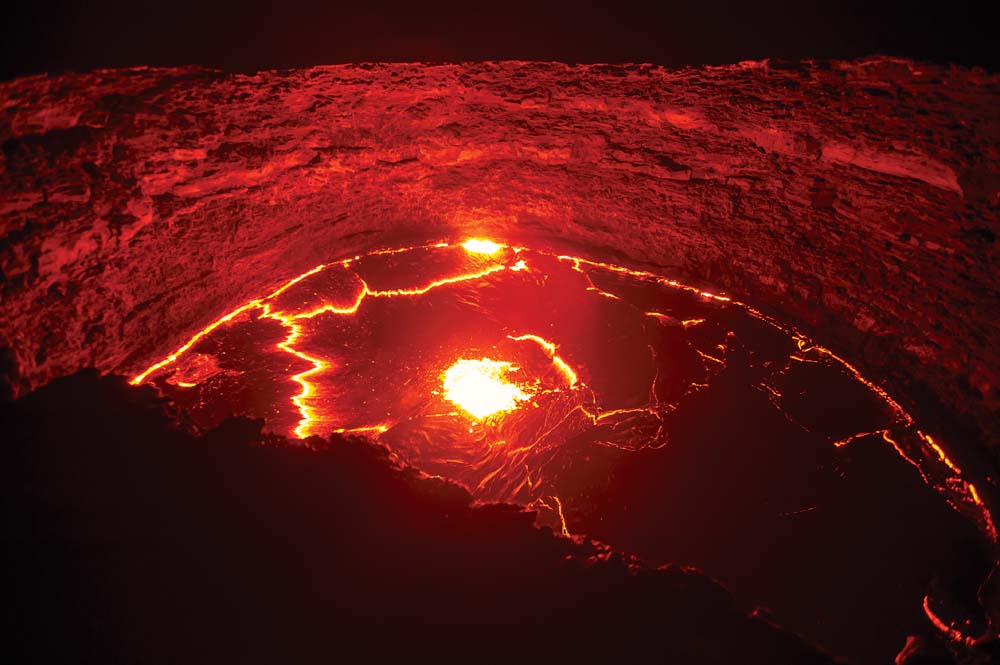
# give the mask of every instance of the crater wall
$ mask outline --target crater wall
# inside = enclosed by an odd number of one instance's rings
[[[475,234],[557,248],[646,268],[720,290],[795,324],[863,369],[905,405],[993,460],[1000,460],[1000,320],[996,235],[1000,232],[1000,77],[979,71],[878,58],[851,62],[763,62],[671,71],[646,65],[593,66],[514,62],[455,65],[393,64],[351,65],[239,75],[200,69],[134,69],[20,79],[0,84],[0,259],[6,382],[15,396],[84,366],[130,374],[173,349],[195,331],[245,300],[319,263],[365,249]]]

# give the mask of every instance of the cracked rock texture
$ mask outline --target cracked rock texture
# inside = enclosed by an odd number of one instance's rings
[[[0,267],[2,275],[0,346],[6,346],[6,376],[15,395],[85,366],[128,373],[140,369],[228,310],[316,264],[364,249],[481,234],[649,268],[728,293],[792,323],[855,363],[925,421],[950,432],[969,454],[1000,451],[1000,377],[997,236],[1000,231],[1000,76],[880,57],[856,62],[761,62],[674,71],[648,66],[581,66],[516,62],[437,66],[412,64],[337,66],[240,76],[200,69],[136,69],[20,79],[0,85]]]

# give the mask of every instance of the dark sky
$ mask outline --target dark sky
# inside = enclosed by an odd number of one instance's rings
[[[4,17],[2,79],[34,73],[122,66],[199,64],[241,71],[357,61],[454,61],[496,59],[535,59],[580,62],[652,62],[668,66],[723,63],[768,57],[854,57],[879,53],[998,69],[995,27],[971,0],[884,3],[853,0],[815,3],[772,0],[733,2],[728,0],[564,2],[481,0],[346,3],[297,0],[267,3],[201,0],[130,2],[123,0],[24,0],[21,9]]]

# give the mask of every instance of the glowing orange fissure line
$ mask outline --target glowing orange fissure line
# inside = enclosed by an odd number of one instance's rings
[[[422,295],[438,287],[465,281],[476,280],[506,269],[505,265],[495,265],[481,271],[437,280],[423,287],[414,289],[372,290],[364,280],[359,277],[362,288],[352,305],[345,307],[326,305],[317,309],[289,316],[270,311],[267,303],[264,303],[265,317],[274,319],[290,328],[291,332],[284,342],[277,345],[283,350],[313,364],[313,368],[291,377],[301,385],[301,391],[291,399],[299,411],[301,418],[294,431],[296,437],[304,438],[309,435],[312,423],[316,421],[314,413],[305,402],[315,391],[306,378],[328,368],[329,364],[320,359],[311,357],[291,347],[300,335],[301,328],[295,321],[303,319],[310,319],[324,313],[339,315],[354,315],[359,309],[366,297],[389,297]],[[357,428],[351,431],[385,432],[383,425],[364,428]],[[315,269],[297,279],[292,282],[319,271]],[[278,291],[283,291],[289,284]]]
[[[947,456],[943,450],[930,436],[918,431],[918,435],[932,448],[944,464],[955,473],[960,475],[962,472]]]
[[[582,413],[594,426],[598,425],[603,421],[614,416],[638,413],[656,415],[656,411],[648,407],[639,407],[616,409],[592,413],[585,405],[579,404],[571,409],[554,425],[536,437],[532,443],[510,450],[513,454],[529,451],[539,442],[545,440],[550,434],[558,429],[577,412]]]
[[[298,323],[290,322],[286,319],[273,315],[269,316],[289,327],[289,334],[277,347],[313,365],[310,369],[292,376],[292,380],[298,383],[301,388],[299,393],[291,398],[299,412],[300,419],[295,428],[294,435],[300,438],[305,438],[308,434],[308,429],[314,419],[312,411],[305,402],[312,394],[314,389],[307,377],[324,370],[329,366],[325,361],[310,356],[292,347],[301,334],[301,327]]]
[[[294,430],[295,436],[303,438],[309,435],[310,426],[316,419],[312,410],[305,402],[314,392],[314,387],[307,378],[328,368],[330,363],[311,356],[293,347],[302,333],[298,320],[315,318],[318,314],[354,315],[366,297],[421,296],[436,288],[461,282],[480,279],[507,269],[505,265],[497,264],[476,272],[449,277],[434,281],[422,287],[407,289],[372,290],[364,280],[359,277],[362,287],[353,304],[343,307],[328,305],[313,310],[292,315],[272,310],[270,301],[304,279],[320,272],[334,264],[321,264],[285,283],[264,298],[252,300],[223,316],[196,333],[182,346],[162,360],[152,365],[131,380],[132,385],[140,384],[153,373],[174,363],[202,339],[224,324],[246,312],[256,309],[262,310],[261,317],[275,320],[288,329],[288,335],[276,347],[314,366],[290,378],[300,385],[300,392],[291,398],[300,415],[300,419]],[[417,248],[403,248],[391,250],[380,250],[369,255],[398,253],[412,250]],[[385,431],[382,425],[341,431]],[[448,243],[439,243],[428,247],[447,247]],[[348,259],[340,262],[345,267],[353,261]]]
[[[574,263],[574,269],[582,273],[581,264],[604,269],[609,271],[650,280],[679,289],[694,293],[709,299],[725,302],[734,302],[730,297],[713,293],[689,286],[668,278],[663,277],[647,271],[635,270],[616,265],[565,255],[554,255],[559,260],[570,261]]]
[[[210,324],[194,335],[190,340],[164,359],[154,364],[132,379],[130,383],[134,385],[141,384],[150,374],[171,364],[187,351],[200,340],[220,326],[246,311],[260,306],[261,300],[253,300]]]
[[[571,256],[559,255],[557,259],[572,262],[575,271],[584,272],[580,265],[586,265],[647,280],[696,294],[715,301],[730,303],[744,309],[752,316],[791,336],[795,341],[799,350],[803,352],[814,351],[836,362],[854,378],[885,401],[895,413],[898,421],[906,427],[914,425],[914,418],[882,388],[869,380],[852,364],[828,348],[815,343],[802,333],[781,323],[748,304],[725,296],[699,289],[653,273]],[[1000,538],[990,512],[986,507],[974,485],[963,478],[959,478],[972,502],[981,509],[990,540],[995,543]],[[962,472],[939,445],[928,435],[918,430],[917,434],[936,454],[941,462],[957,476],[963,476]],[[890,443],[900,456],[918,470],[926,483],[931,484],[917,462],[904,453],[902,447],[890,437],[888,429],[874,432],[882,434],[883,438]],[[681,322],[685,327],[702,323],[702,319],[692,319]],[[858,437],[834,443],[839,447]],[[719,360],[699,351],[700,355],[709,360]],[[646,312],[652,316],[664,316],[657,312]]]
[[[923,611],[930,621],[938,630],[946,635],[952,641],[964,644],[970,647],[975,645],[976,641],[974,638],[965,635],[960,631],[951,625],[946,623],[934,613],[929,604],[929,596],[925,595],[922,602]]]
[[[998,540],[998,533],[990,512],[986,507],[975,485],[963,479],[963,471],[949,458],[945,452],[933,439],[930,435],[918,430],[917,434],[936,454],[942,463],[944,463],[959,479],[963,484],[967,494],[972,502],[982,510],[986,523],[987,530],[993,543]]]
[[[381,434],[387,431],[391,426],[384,424],[379,425],[358,427],[354,428],[341,428],[333,430],[333,432],[342,434],[345,433],[362,433],[373,432]]]
[[[561,535],[569,538],[570,534],[567,526],[562,503],[558,496],[553,495],[552,497],[556,504],[561,527]]]
[[[916,435],[935,452],[941,462],[953,473],[964,488],[970,500],[980,509],[990,541],[995,543],[998,539],[998,533],[991,513],[986,506],[974,484],[964,479],[962,470],[949,458],[941,447],[934,441],[932,437],[917,429]],[[880,434],[883,440],[891,445],[900,457],[916,469],[925,484],[932,486],[929,478],[917,462],[905,452],[900,444],[891,435],[889,429],[884,429],[871,432],[861,433],[836,443],[836,447],[841,447],[858,438],[872,434]]]
[[[577,374],[567,362],[556,353],[558,346],[554,343],[537,335],[531,334],[525,334],[518,336],[508,335],[508,338],[515,341],[533,341],[543,348],[559,372],[565,377],[571,389],[575,387],[579,380]]]
[[[298,350],[293,346],[301,335],[301,328],[297,321],[312,318],[323,313],[354,315],[366,297],[418,296],[445,285],[480,279],[507,269],[506,265],[496,264],[477,272],[439,279],[423,287],[408,289],[373,290],[359,277],[362,287],[353,303],[345,307],[327,305],[307,312],[291,315],[273,311],[269,302],[302,280],[336,264],[347,267],[362,256],[356,256],[331,264],[321,264],[285,283],[264,298],[252,300],[228,313],[196,333],[183,345],[133,378],[130,384],[139,385],[153,373],[175,362],[199,341],[222,325],[253,309],[262,309],[262,317],[276,320],[290,331],[277,347],[312,365],[313,367],[290,378],[301,386],[300,392],[291,399],[300,413],[300,420],[294,431],[296,436],[304,438],[315,420],[313,412],[305,402],[316,390],[307,378],[328,368],[328,363]],[[647,272],[577,257],[537,252],[542,255],[573,263],[573,269],[589,277],[580,266],[585,265],[646,280],[699,295],[705,298],[738,306],[756,318],[793,337],[800,351],[814,351],[835,361],[857,380],[874,392],[890,406],[905,426],[911,426],[915,421],[906,410],[884,390],[867,379],[850,363],[829,349],[814,343],[802,334],[745,303]],[[535,341],[548,351],[553,362],[573,388],[578,384],[577,374],[556,352],[556,344],[535,335],[529,334],[511,338]],[[463,245],[470,254],[492,255],[509,246],[482,239],[471,239]],[[992,541],[997,542],[997,532],[991,517],[974,485],[962,479],[970,500],[982,509]],[[917,432],[949,470],[959,476],[963,473],[932,438],[922,432]],[[378,250],[369,253],[364,256],[387,255],[422,249],[450,247],[448,242],[420,246]],[[892,445],[904,459],[920,470],[920,466],[883,430],[883,438]],[[596,423],[613,414],[648,409],[633,409],[604,412],[596,416],[581,407],[582,411]],[[384,431],[385,424],[343,431]],[[523,271],[525,265],[522,259],[508,269]],[[682,321],[684,326],[701,324],[700,318]],[[591,282],[589,289],[606,295]],[[654,311],[648,315],[663,316]]]
[[[568,530],[562,503],[559,497],[555,495],[551,495],[547,498],[551,498],[555,504],[555,507],[551,506],[545,499],[545,497],[540,497],[527,506],[530,508],[537,506],[541,506],[547,509],[555,511],[560,523],[560,534],[564,537],[570,538],[571,534]]]

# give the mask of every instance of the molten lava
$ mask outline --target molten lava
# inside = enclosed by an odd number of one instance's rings
[[[948,517],[931,504],[915,520],[965,537],[952,509],[972,519],[991,543],[998,539],[992,518],[972,480],[898,402],[839,355],[744,303],[644,271],[480,239],[379,251],[318,266],[212,322],[174,352],[136,376],[132,383],[152,382],[173,399],[195,427],[209,430],[233,413],[263,419],[270,430],[303,438],[332,432],[361,433],[378,438],[402,463],[466,486],[478,500],[518,503],[537,511],[539,522],[562,534],[585,533],[656,562],[693,562],[768,605],[789,608],[786,621],[802,612],[799,598],[770,598],[769,574],[783,579],[801,560],[822,560],[840,549],[816,537],[812,522],[824,520],[838,537],[885,503],[887,516],[879,528],[892,549],[910,532],[889,499],[911,495],[914,467],[921,487],[934,487]],[[853,607],[874,581],[832,576],[826,603]],[[760,533],[786,533],[794,520],[802,531],[787,549],[776,551]],[[883,582],[894,589],[922,578],[921,572]],[[933,615],[934,625],[950,625],[951,619]],[[741,551],[744,557],[719,557],[724,551]],[[914,588],[915,608],[926,591]]]
[[[497,413],[513,411],[520,402],[530,399],[531,395],[525,392],[516,384],[507,381],[506,375],[514,369],[510,363],[483,358],[478,360],[460,359],[453,365],[447,369],[443,376],[444,397],[458,406],[478,421]]]
[[[463,248],[470,253],[481,254],[488,256],[493,256],[503,248],[503,246],[490,240],[484,239],[470,239],[461,244]]]
[[[902,406],[841,357],[742,302],[642,271],[580,258],[518,248],[475,237],[455,246],[447,243],[379,251],[315,267],[262,298],[252,300],[205,327],[174,352],[133,378],[135,384],[160,375],[162,386],[190,391],[177,397],[198,425],[209,426],[226,412],[264,417],[272,429],[301,437],[331,431],[390,435],[431,418],[451,417],[445,401],[477,420],[512,411],[530,399],[541,415],[527,413],[505,425],[517,430],[511,450],[536,458],[497,460],[472,454],[468,445],[453,442],[454,451],[436,451],[430,459],[410,443],[398,442],[409,461],[479,489],[483,499],[535,501],[544,494],[539,472],[553,452],[588,429],[599,444],[627,451],[661,447],[669,440],[667,420],[687,399],[711,385],[714,377],[729,367],[733,341],[754,339],[765,345],[757,387],[791,423],[809,418],[780,385],[800,383],[798,365],[822,366],[859,384],[873,397],[854,429],[834,424],[820,426],[835,449],[873,435],[891,444],[901,457],[917,468],[926,482],[944,491],[957,509],[970,512],[994,541],[996,529],[976,490],[936,442],[918,428]],[[446,368],[437,349],[467,353],[503,351],[532,377],[530,384],[507,381],[514,362],[463,358]],[[261,347],[226,350],[234,327],[249,326],[242,337],[261,338]],[[226,395],[235,383],[259,396],[236,403]],[[739,331],[720,319],[741,312],[746,319]],[[386,382],[396,364],[405,379],[398,387]],[[559,344],[531,329],[552,331],[565,341]],[[569,342],[576,364],[557,352]],[[284,332],[263,334],[269,320]],[[262,374],[252,368],[261,362],[274,366]],[[369,336],[382,336],[382,349]],[[365,304],[384,300],[382,308]],[[398,359],[384,349],[398,349]],[[443,378],[443,392],[434,377]]]

